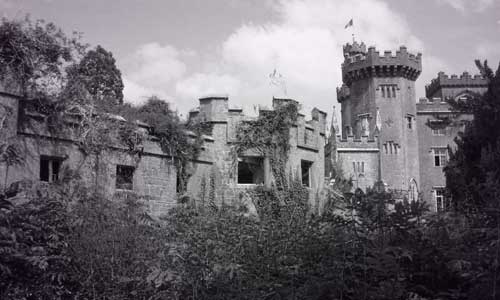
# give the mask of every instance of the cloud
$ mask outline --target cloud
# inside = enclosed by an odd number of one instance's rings
[[[166,92],[160,89],[149,88],[143,85],[137,83],[124,76],[123,78],[124,88],[124,92],[123,90],[125,101],[130,103],[134,105],[138,105],[142,104],[151,96],[157,96],[162,99],[168,100],[172,99]]]
[[[468,11],[483,12],[494,4],[496,0],[438,0],[439,3],[446,4],[459,11],[463,13],[467,12]]]
[[[343,60],[342,46],[354,38],[363,41],[368,45],[375,45],[380,52],[389,49],[396,50],[404,43],[412,53],[420,52],[425,50],[423,42],[413,34],[405,19],[384,2],[377,0],[291,0],[274,2],[273,7],[276,16],[273,21],[263,24],[243,24],[237,28],[214,48],[208,51],[191,52],[168,45],[153,43],[144,45],[138,48],[125,64],[124,75],[127,79],[125,95],[126,99],[140,98],[139,94],[156,93],[161,92],[165,95],[170,95],[178,108],[183,112],[198,105],[197,99],[207,94],[229,94],[231,105],[241,106],[258,104],[268,106],[273,96],[283,95],[284,89],[270,85],[269,74],[276,68],[283,76],[285,81],[287,96],[299,100],[307,110],[315,106],[330,113],[332,105],[339,105],[336,101],[336,88],[342,84],[341,67]],[[424,66],[428,64],[419,80],[421,88],[417,92],[417,96],[424,96],[423,84],[429,82],[445,64],[436,57],[424,55]],[[347,29],[343,27],[352,17],[355,25]]]
[[[186,66],[180,57],[180,52],[175,48],[169,45],[162,46],[157,43],[149,43],[139,47],[130,59],[129,59],[125,68],[132,71],[127,73],[127,77],[132,81],[151,88],[160,88],[168,84],[173,80],[181,78],[184,74],[186,70]]]
[[[479,59],[483,60],[486,59],[491,63],[493,63],[493,65],[496,65],[500,59],[500,42],[485,41],[485,42],[480,43],[476,46],[475,53]]]

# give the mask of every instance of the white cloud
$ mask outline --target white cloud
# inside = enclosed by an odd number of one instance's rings
[[[138,105],[142,104],[151,96],[156,96],[162,99],[169,100],[171,99],[166,92],[160,89],[149,88],[132,81],[127,77],[123,77],[124,88],[124,92],[123,90],[125,101],[133,104],[134,105]]]
[[[175,48],[169,45],[162,46],[157,43],[149,43],[139,47],[134,54],[128,61],[126,68],[133,71],[126,73],[130,80],[145,86],[153,88],[160,88],[168,84],[173,80],[181,78],[184,74],[186,70],[186,66],[181,60],[179,51]]]
[[[241,85],[239,80],[229,75],[224,74],[222,75],[211,73],[207,74],[203,73],[196,73],[177,82],[175,86],[175,90],[177,95],[184,99],[196,99],[208,95],[220,94],[227,95],[227,94],[234,95],[238,93]]]
[[[483,12],[494,4],[496,0],[438,0],[439,4],[440,3],[446,4],[459,11],[463,13],[470,11]]]
[[[198,105],[197,98],[212,93],[229,94],[231,105],[261,104],[268,106],[271,102],[272,96],[282,94],[276,87],[270,85],[269,75],[275,67],[284,76],[289,97],[297,99],[308,109],[316,106],[330,113],[332,105],[339,105],[336,101],[336,88],[342,84],[341,67],[343,60],[342,46],[347,42],[352,42],[352,32],[357,40],[362,40],[368,45],[375,45],[381,53],[387,49],[395,51],[403,44],[413,53],[425,50],[422,41],[412,33],[405,19],[385,3],[379,0],[290,0],[276,2],[273,7],[277,16],[275,21],[265,24],[245,24],[236,29],[214,50],[197,53],[180,50],[168,45],[150,44],[141,46],[127,63],[124,73],[127,79],[125,95],[127,99],[138,98],[140,94],[144,94],[161,91],[165,95],[170,95],[182,112]],[[417,92],[418,97],[424,95],[423,85],[429,82],[445,64],[427,53],[424,57],[424,73],[417,83],[420,88]],[[355,25],[347,29],[343,27],[353,17]]]
[[[476,47],[475,51],[478,59],[484,60],[486,59],[490,62],[490,66],[496,67],[496,65],[500,60],[500,42],[495,42],[489,41],[487,42],[483,42],[478,44]]]

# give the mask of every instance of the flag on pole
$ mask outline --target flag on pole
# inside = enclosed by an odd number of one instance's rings
[[[349,27],[353,26],[353,19],[349,19],[351,20],[345,25],[345,29],[347,29]]]

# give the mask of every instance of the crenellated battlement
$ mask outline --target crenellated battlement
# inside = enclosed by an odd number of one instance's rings
[[[421,73],[422,67],[422,55],[419,53],[415,55],[408,52],[406,46],[401,46],[394,56],[391,51],[384,51],[383,55],[373,47],[369,47],[367,52],[357,51],[346,52],[346,49],[358,49],[361,47],[347,44],[344,48],[344,55],[345,59],[342,65],[342,74],[344,83],[348,86],[354,81],[371,77],[391,77],[400,76],[415,81]]]
[[[373,150],[377,149],[378,151],[378,147],[377,136],[372,139],[371,139],[367,136],[362,136],[360,139],[353,136],[347,136],[347,138],[346,139],[342,139],[341,135],[337,135],[337,147],[338,151],[342,151],[342,149],[346,150],[349,149],[360,149],[358,150],[367,149]]]
[[[472,88],[476,87],[481,88],[485,88],[488,84],[488,80],[482,76],[477,74],[472,76],[468,72],[464,72],[459,76],[454,74],[449,76],[443,72],[439,72],[437,78],[432,79],[431,83],[425,87],[427,97],[432,97],[439,89],[444,88],[459,88],[463,87]]]

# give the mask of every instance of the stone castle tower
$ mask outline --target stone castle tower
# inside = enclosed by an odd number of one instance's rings
[[[345,155],[338,159],[352,160],[352,171],[359,172],[359,166],[356,160],[362,159],[363,150],[356,151],[353,142],[362,140],[372,152],[378,152],[377,157],[378,162],[371,174],[380,178],[368,178],[367,182],[383,181],[387,188],[394,190],[410,191],[409,199],[417,195],[419,180],[418,138],[416,124],[416,105],[415,82],[421,72],[421,54],[415,55],[408,53],[406,47],[400,47],[395,56],[391,51],[385,51],[382,56],[373,46],[367,49],[364,43],[353,42],[344,46],[343,50],[345,59],[342,65],[343,86],[337,89],[337,99],[341,105],[342,127],[342,139],[338,144],[339,148]],[[351,162],[343,162],[344,168],[351,166]],[[342,140],[349,142],[346,147],[342,146]],[[373,165],[373,158],[366,164]],[[351,149],[342,151],[342,147]]]

